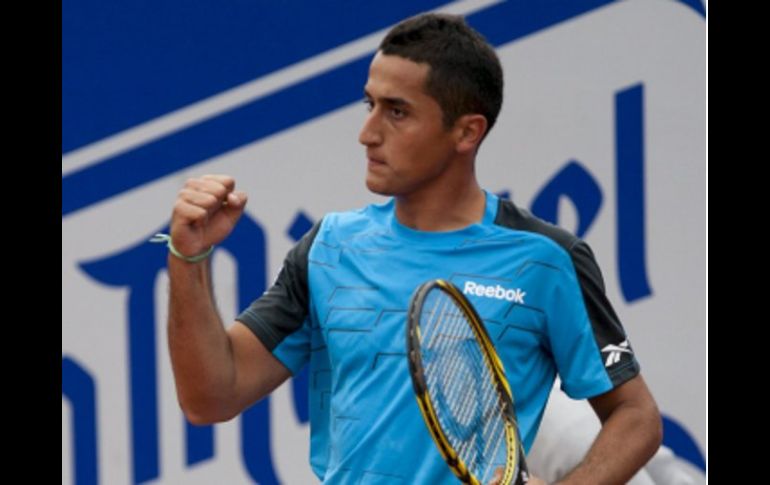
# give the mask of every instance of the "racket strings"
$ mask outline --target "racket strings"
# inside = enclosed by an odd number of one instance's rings
[[[484,471],[481,475],[486,476],[488,471],[492,468],[492,464],[497,462],[496,458],[500,449],[500,444],[504,442],[503,438],[505,434],[505,424],[503,419],[504,409],[503,410],[504,403],[500,398],[497,389],[494,389],[489,375],[488,387],[493,388],[485,391],[485,399],[481,406],[484,414],[483,416],[484,428],[481,434],[486,437],[483,449],[477,450],[471,467],[476,467],[478,459],[486,459],[486,465]],[[488,367],[484,369],[487,372],[491,372]],[[479,467],[483,466],[483,463],[478,463]],[[490,447],[494,442],[494,446]]]
[[[422,319],[420,336],[426,382],[434,403],[437,416],[453,448],[468,469],[485,483],[495,470],[494,464],[506,465],[498,459],[501,444],[505,444],[504,404],[499,394],[492,368],[493,364],[482,350],[464,313],[449,296],[440,291],[436,290],[427,296],[424,307],[431,309],[427,317]]]
[[[482,364],[483,354],[476,347],[476,342],[469,340],[465,340],[459,349],[456,345],[454,358],[456,362],[462,362],[466,367],[465,375],[456,375],[452,378],[452,367],[448,367],[446,374],[456,386],[448,391],[450,403],[456,392],[462,392],[463,403],[458,409],[451,409],[457,421],[464,424],[468,422],[469,415],[473,415],[473,419],[476,423],[471,438],[459,444],[457,448],[458,453],[468,468],[472,470],[474,474],[484,476],[487,472],[479,473],[475,470],[482,467],[486,470],[490,469],[494,460],[485,459],[495,457],[489,453],[499,448],[503,431],[502,424],[498,418],[500,411],[499,400],[490,375],[482,375],[491,371]],[[475,383],[476,388],[471,393],[467,389],[470,383]],[[470,350],[472,356],[464,355],[458,356],[457,353],[467,354]],[[468,364],[472,365],[472,371],[467,369]],[[463,327],[468,325],[462,321]],[[464,437],[456,432],[458,436]]]
[[[449,395],[452,415],[456,417],[455,422],[466,423],[468,416],[474,408],[467,405],[475,400],[474,393],[463,392],[461,400],[451,399],[455,394],[456,389],[466,386],[468,382],[474,381],[473,377],[484,371],[476,365],[471,371],[467,370],[467,364],[478,362],[462,357],[462,348],[473,349],[476,344],[472,341],[473,335],[465,322],[465,316],[459,311],[447,312],[446,307],[450,305],[454,308],[454,304],[451,299],[444,297],[444,305],[441,313],[437,315],[437,319],[431,320],[430,330],[436,329],[440,326],[436,324],[441,317],[449,315],[451,317],[441,331],[432,331],[428,346],[432,345],[433,355],[440,356],[441,362],[433,362],[433,366],[444,372],[432,372],[428,373],[429,385],[435,386],[437,379],[441,379],[441,386],[442,394]],[[450,340],[442,346],[437,344],[436,338],[442,337]],[[462,376],[456,376],[462,370],[465,370]],[[488,384],[487,380],[481,380],[481,384]],[[494,389],[484,389],[487,393]]]

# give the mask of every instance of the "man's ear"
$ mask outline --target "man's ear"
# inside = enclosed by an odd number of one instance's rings
[[[464,153],[475,152],[487,132],[488,124],[486,117],[480,114],[467,114],[458,118],[455,123],[456,143],[456,150],[460,153]]]

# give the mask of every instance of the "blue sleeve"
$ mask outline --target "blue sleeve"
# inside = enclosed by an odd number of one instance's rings
[[[284,260],[283,265],[273,285],[247,308],[240,313],[236,319],[246,325],[268,349],[272,351],[288,336],[293,334],[302,327],[303,323],[309,315],[310,296],[308,282],[308,254],[321,224],[319,221],[311,230],[307,232],[289,252]]]
[[[589,398],[607,392],[637,375],[639,367],[622,326],[605,293],[602,277],[589,246],[579,239],[570,249],[570,260],[563,268],[561,276],[553,288],[552,311],[548,318],[548,332],[551,347],[562,383],[562,389],[573,399]]]
[[[311,332],[309,319],[306,319],[304,323],[296,330],[292,333],[286,336],[273,350],[273,355],[286,367],[291,371],[295,376],[309,360],[311,344]]]

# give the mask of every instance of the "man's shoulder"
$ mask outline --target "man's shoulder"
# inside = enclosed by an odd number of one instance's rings
[[[330,212],[324,215],[319,232],[321,240],[340,242],[365,233],[379,232],[386,226],[388,218],[392,212],[392,201],[379,204],[371,204],[351,210]]]
[[[504,199],[500,199],[497,214],[494,221],[495,225],[515,231],[520,231],[540,240],[544,243],[567,253],[569,253],[576,244],[580,242],[579,238],[567,230],[549,222],[536,216],[526,209],[518,206],[511,201]]]

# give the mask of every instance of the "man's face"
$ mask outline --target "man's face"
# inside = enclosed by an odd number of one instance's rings
[[[408,195],[437,181],[448,165],[454,152],[454,142],[451,130],[445,129],[439,104],[425,92],[425,86],[430,67],[426,64],[419,64],[398,56],[384,55],[378,51],[371,64],[365,91],[369,112],[359,136],[359,142],[365,145],[368,160],[366,182],[368,189],[382,195]]]

